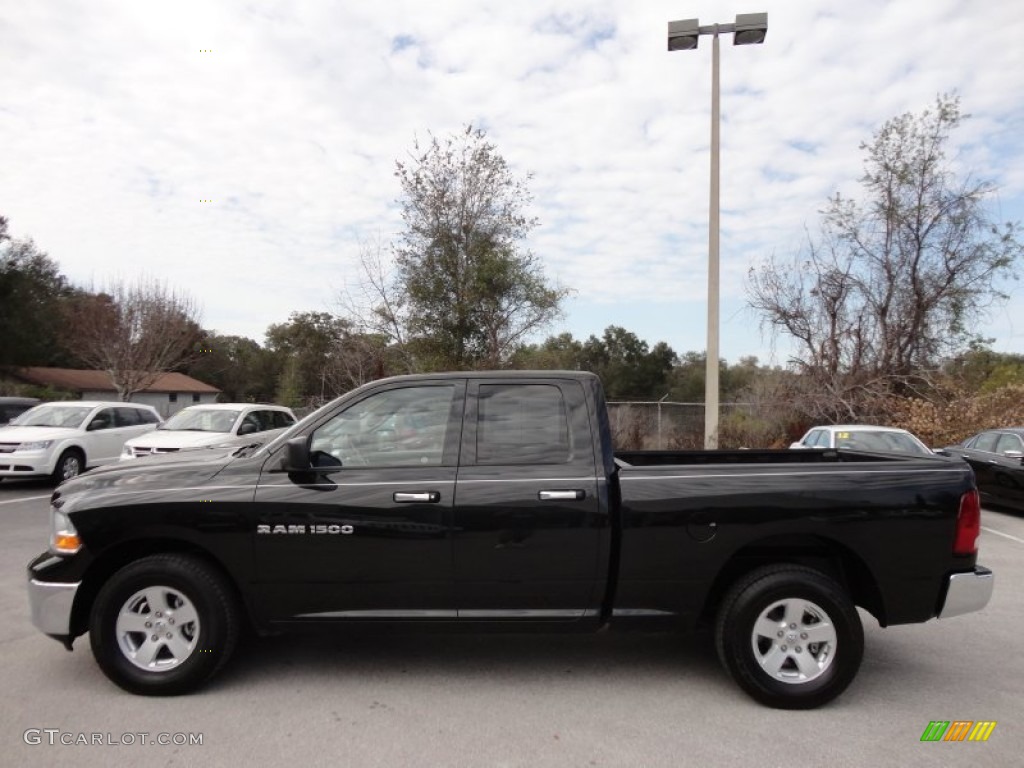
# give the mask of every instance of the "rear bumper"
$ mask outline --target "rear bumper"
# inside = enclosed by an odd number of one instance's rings
[[[970,573],[961,573],[953,574],[948,577],[948,585],[945,598],[938,614],[938,618],[947,618],[980,610],[988,604],[992,594],[994,583],[994,575],[992,571],[982,566],[975,566],[974,571]]]

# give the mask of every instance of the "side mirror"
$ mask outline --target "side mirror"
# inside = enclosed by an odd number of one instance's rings
[[[950,457],[953,455],[949,451],[944,448],[932,448],[932,452],[937,455],[946,457]]]
[[[252,434],[258,431],[258,428],[256,424],[252,422],[245,422],[238,428],[238,436]]]
[[[109,426],[109,421],[105,418],[97,417],[92,420],[87,427],[87,431],[93,431],[105,429]]]
[[[285,462],[286,464],[285,469],[291,471],[307,471],[311,468],[307,436],[293,438],[287,441],[286,445]]]
[[[794,442],[790,444],[789,449],[803,449],[806,447],[800,442]]]

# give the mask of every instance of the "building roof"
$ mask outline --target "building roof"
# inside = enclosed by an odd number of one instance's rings
[[[77,392],[92,391],[116,391],[109,374],[105,371],[43,367],[26,367],[16,370],[17,377],[31,383]],[[149,393],[170,393],[217,394],[221,390],[181,373],[173,372],[159,375],[152,385],[140,391]]]

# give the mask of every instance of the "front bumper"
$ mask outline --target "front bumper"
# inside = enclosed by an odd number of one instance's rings
[[[70,634],[71,615],[76,594],[81,582],[71,583],[44,582],[30,577],[28,590],[33,624],[44,633],[51,636],[66,637]]]
[[[992,571],[982,566],[975,566],[974,572],[953,574],[948,577],[948,585],[945,598],[938,614],[938,618],[947,618],[980,610],[987,605],[991,597],[994,585],[994,575]]]
[[[0,455],[0,477],[27,477],[51,474],[53,470],[50,458],[36,454],[27,454],[8,453]]]

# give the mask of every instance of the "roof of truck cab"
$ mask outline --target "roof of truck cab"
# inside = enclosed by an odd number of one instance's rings
[[[375,383],[386,381],[397,381],[419,379],[493,379],[497,378],[528,379],[543,379],[547,378],[558,379],[578,379],[597,378],[597,374],[586,371],[522,371],[517,369],[513,371],[445,371],[429,374],[405,374],[401,376],[390,376],[385,379],[377,379]]]
[[[553,370],[520,370],[475,371],[466,371],[408,374],[379,379],[369,383],[376,384],[397,381],[413,381],[440,378],[444,379],[451,378],[457,379],[462,378],[474,379],[485,378],[557,378],[598,379],[597,374],[587,371]]]

